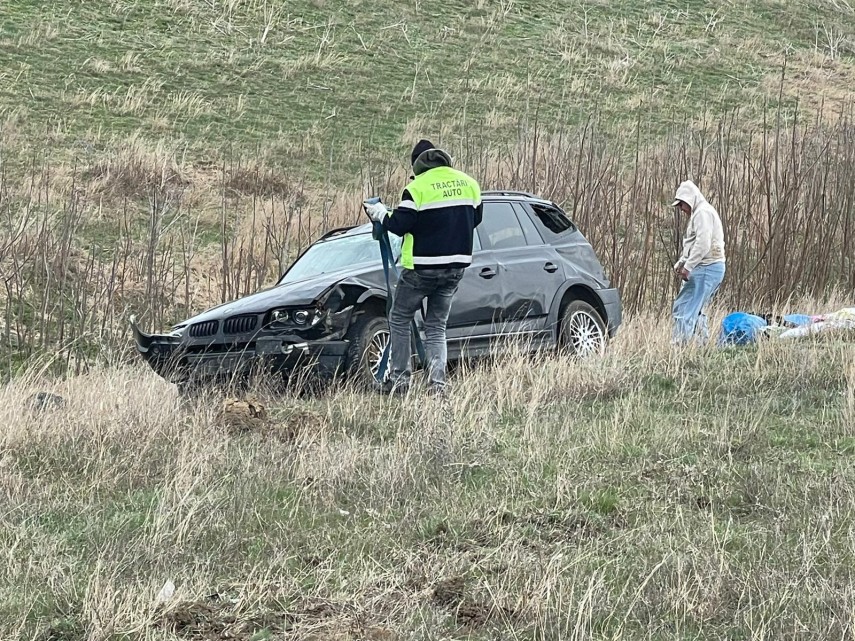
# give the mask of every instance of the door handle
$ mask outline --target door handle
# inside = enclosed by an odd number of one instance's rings
[[[493,269],[489,268],[484,268],[479,272],[479,276],[486,279],[490,279],[496,275],[496,273]]]
[[[556,272],[558,268],[555,264],[551,262],[547,262],[544,266],[543,269],[548,272],[552,273]]]

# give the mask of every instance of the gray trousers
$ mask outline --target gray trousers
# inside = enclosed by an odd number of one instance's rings
[[[453,298],[465,270],[457,269],[402,270],[397,284],[389,317],[391,369],[390,381],[394,387],[405,387],[409,385],[411,374],[412,342],[411,323],[423,300],[427,298],[427,311],[424,319],[425,341],[425,352],[431,385],[441,387],[445,385],[447,358],[446,327]]]

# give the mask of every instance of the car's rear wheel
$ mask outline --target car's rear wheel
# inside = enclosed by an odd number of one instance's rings
[[[604,353],[607,339],[606,325],[594,307],[584,301],[576,300],[566,305],[562,313],[560,330],[561,346],[575,357],[584,358]]]
[[[385,317],[367,314],[352,325],[347,335],[350,344],[347,355],[347,367],[350,378],[359,385],[371,388],[380,386],[375,377],[378,371],[383,353],[390,339],[388,323]]]

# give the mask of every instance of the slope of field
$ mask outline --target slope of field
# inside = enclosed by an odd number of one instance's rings
[[[673,185],[687,176],[696,178],[722,212],[729,245],[729,272],[720,300],[764,307],[798,293],[825,297],[837,286],[844,299],[792,310],[813,312],[850,304],[855,278],[855,212],[852,89],[855,84],[855,13],[849,0],[668,1],[304,0],[1,0],[0,13],[0,377],[0,617],[0,639],[186,640],[625,639],[843,639],[854,635],[855,357],[852,338],[731,350],[669,351],[667,322],[645,310],[667,308],[677,284],[670,270],[683,223],[666,207]],[[322,229],[356,220],[361,197],[400,190],[405,152],[421,134],[446,143],[490,186],[529,187],[566,204],[622,290],[629,320],[603,362],[513,359],[457,374],[451,399],[382,399],[343,389],[300,400],[258,391],[268,411],[252,417],[217,395],[187,401],[128,354],[127,315],[134,313],[153,329],[267,284]],[[60,393],[67,403],[32,412],[28,400],[40,389]],[[795,101],[814,110],[808,122],[791,118]]]
[[[67,406],[34,414],[22,409],[26,398],[46,383],[24,379],[0,390],[0,551],[0,637],[5,639],[310,640],[513,639],[846,639],[852,634],[855,503],[855,351],[851,342],[792,343],[722,351],[669,352],[666,322],[641,317],[626,327],[606,360],[576,365],[549,357],[536,363],[516,358],[454,378],[454,394],[446,404],[431,398],[387,399],[342,391],[312,399],[262,398],[268,413],[256,419],[215,397],[182,404],[173,390],[140,365],[99,371],[47,387],[67,397]]]
[[[27,142],[50,140],[53,150],[99,148],[114,136],[121,139],[135,133],[188,146],[197,161],[227,147],[263,147],[281,166],[325,168],[330,158],[352,171],[353,154],[368,147],[399,154],[421,133],[439,139],[453,134],[502,132],[513,128],[523,119],[560,127],[595,114],[606,122],[634,123],[638,118],[655,125],[736,106],[753,113],[764,100],[778,98],[783,65],[787,60],[786,96],[814,103],[844,98],[855,80],[855,12],[845,0],[673,2],[514,0],[464,2],[300,0],[286,3],[263,0],[114,0],[107,2],[7,0],[0,5],[0,115],[7,136],[17,132]]]

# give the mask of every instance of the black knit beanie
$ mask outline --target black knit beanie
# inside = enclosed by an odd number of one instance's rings
[[[436,148],[429,140],[423,139],[417,143],[413,149],[411,157],[411,165],[414,165],[417,158],[425,151]]]

